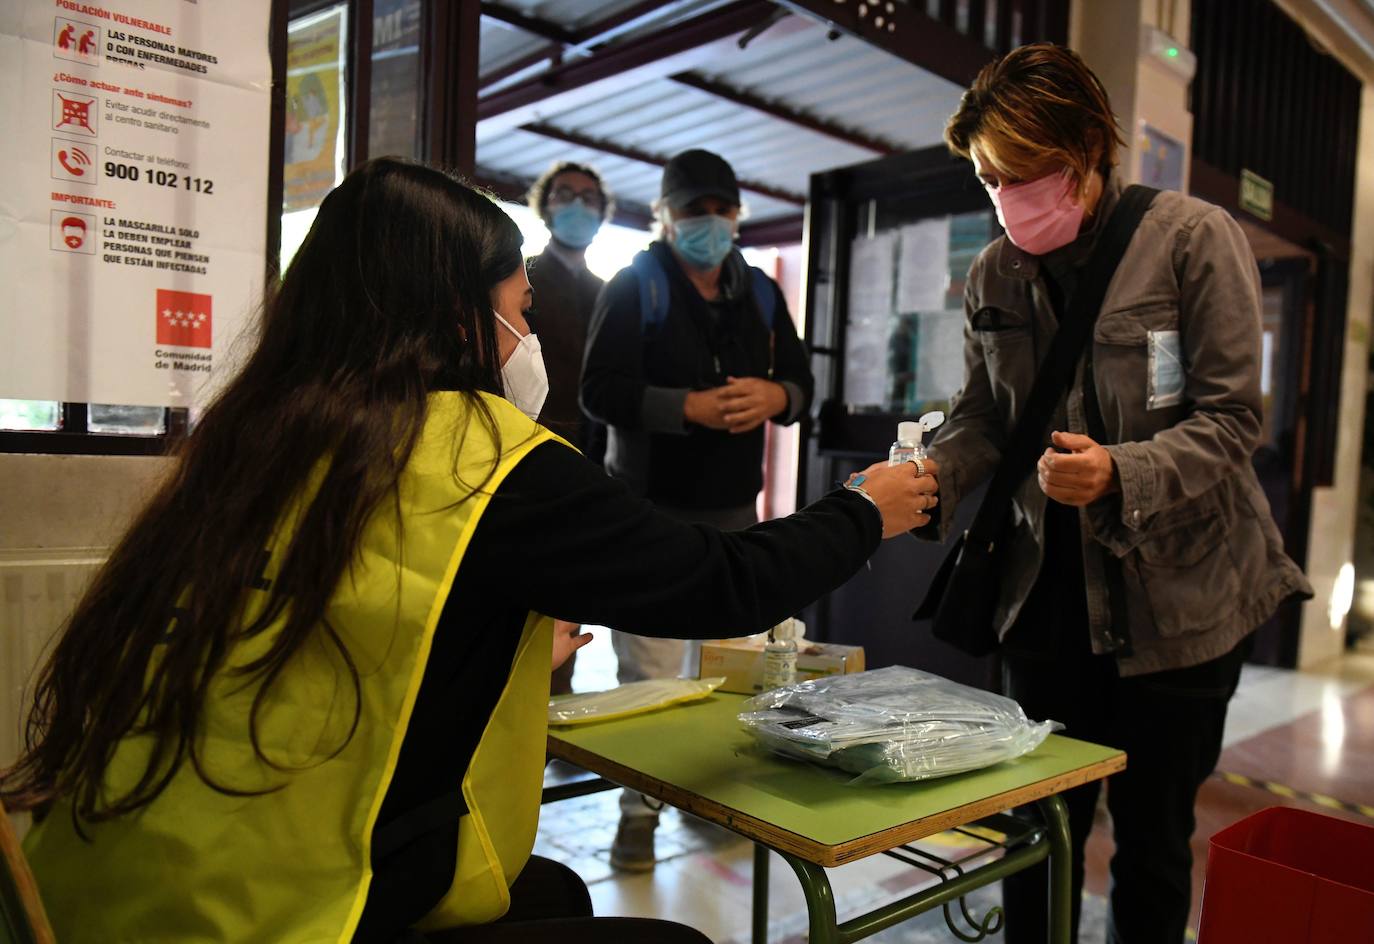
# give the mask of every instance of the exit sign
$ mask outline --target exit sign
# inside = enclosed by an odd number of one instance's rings
[[[1247,169],[1242,169],[1241,175],[1239,201],[1240,208],[1265,221],[1273,220],[1273,198],[1274,188],[1272,183]]]

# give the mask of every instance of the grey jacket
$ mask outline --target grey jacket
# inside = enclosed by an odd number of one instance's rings
[[[1303,572],[1289,559],[1250,461],[1262,430],[1260,380],[1261,330],[1258,270],[1241,228],[1224,210],[1178,193],[1162,191],[1146,214],[1107,291],[1090,346],[1097,397],[1121,488],[1079,514],[1091,639],[1094,652],[1116,652],[1123,676],[1187,667],[1225,654],[1291,596],[1312,596]],[[972,264],[965,289],[965,384],[929,451],[940,464],[940,540],[945,539],[960,498],[991,476],[1058,325],[1040,267],[1046,266],[1067,297],[1123,187],[1115,174],[1107,182],[1094,227],[1068,246],[1039,258],[1020,251],[1004,237],[990,244]],[[996,618],[999,634],[1008,632],[1040,572],[1047,499],[1032,472],[1015,493]],[[1080,366],[1077,380],[1052,428],[1088,435]],[[1110,599],[1104,567],[1108,554],[1121,560],[1121,600]],[[1111,605],[1124,606],[1130,646],[1113,628]]]

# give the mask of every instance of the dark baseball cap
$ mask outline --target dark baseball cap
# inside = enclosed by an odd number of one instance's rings
[[[702,149],[693,149],[682,152],[670,159],[664,168],[661,190],[662,201],[675,208],[681,208],[702,197],[711,196],[735,205],[741,204],[738,184],[733,170],[725,160],[715,153]]]

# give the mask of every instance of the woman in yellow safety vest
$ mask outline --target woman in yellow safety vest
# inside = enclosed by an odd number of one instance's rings
[[[936,482],[911,466],[869,468],[864,479],[787,518],[728,534],[662,517],[534,421],[547,391],[538,344],[523,317],[531,302],[517,226],[486,196],[430,168],[382,158],[357,169],[328,197],[278,289],[266,300],[257,348],[184,442],[178,463],[111,555],[59,639],[38,685],[25,754],[0,779],[3,801],[38,814],[25,846],[62,942],[703,940],[695,931],[662,922],[592,918],[586,888],[568,869],[530,856],[538,816],[550,665],[586,640],[554,635],[552,617],[651,635],[698,637],[758,632],[843,582],[872,553],[880,539],[926,523]]]

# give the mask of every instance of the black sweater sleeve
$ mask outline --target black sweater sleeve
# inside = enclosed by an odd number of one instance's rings
[[[682,522],[661,513],[572,450],[555,442],[538,446],[499,486],[479,526],[465,563],[511,589],[512,603],[569,621],[603,625],[643,635],[688,638],[712,638],[757,632],[792,614],[849,578],[874,551],[881,538],[881,520],[871,503],[843,488],[791,516],[732,533]]]

